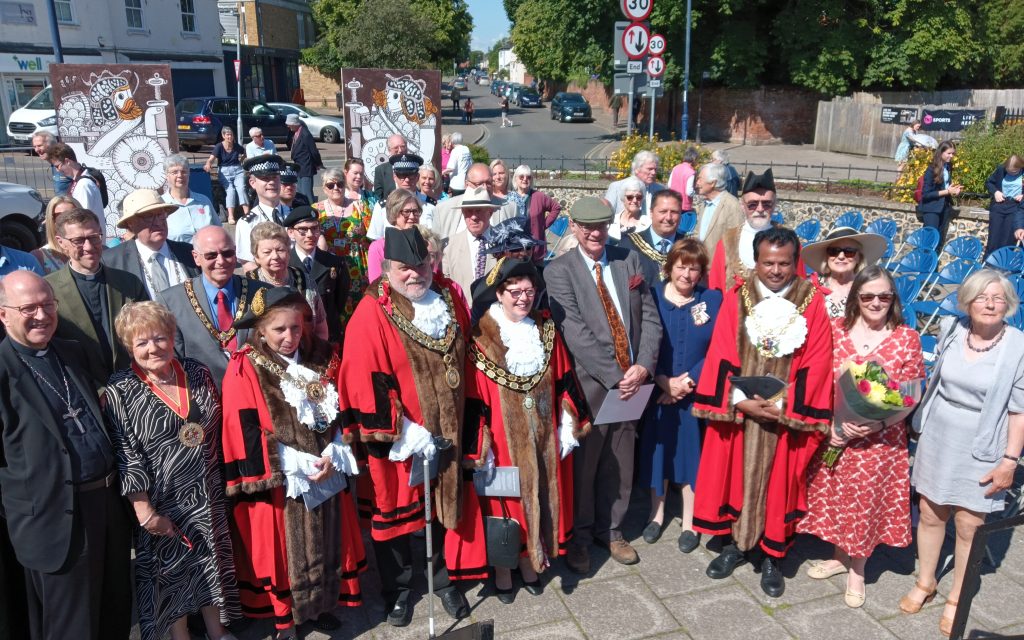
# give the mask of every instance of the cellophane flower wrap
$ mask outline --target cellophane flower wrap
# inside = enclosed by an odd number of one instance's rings
[[[905,418],[916,408],[922,394],[922,379],[899,382],[893,381],[883,367],[872,361],[862,362],[848,361],[835,381],[834,406],[834,422],[838,425],[845,423],[863,425],[881,422],[895,423]],[[834,466],[843,451],[844,446],[828,446],[823,455],[823,462],[828,469]]]

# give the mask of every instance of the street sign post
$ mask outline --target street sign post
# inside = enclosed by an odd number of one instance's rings
[[[624,16],[631,21],[642,21],[647,19],[653,8],[653,0],[621,0],[621,9]]]
[[[617,21],[614,26],[613,37],[613,55],[614,71],[621,72],[626,70],[626,66],[629,59],[626,54],[623,44],[623,32],[634,23],[627,21]],[[650,29],[650,24],[645,22],[644,26]]]
[[[643,58],[647,54],[650,37],[649,27],[642,23],[632,23],[623,31],[622,40],[622,45],[627,57],[631,60],[638,60]]]
[[[613,94],[618,94],[624,96],[628,96],[630,92],[630,78],[635,79],[634,90],[637,92],[645,92],[648,85],[649,80],[646,74],[631,75],[624,72],[616,72],[613,76]]]
[[[663,59],[659,56],[653,56],[648,58],[646,67],[648,75],[649,75],[653,78],[659,78],[664,74],[666,65]]]
[[[667,48],[667,42],[664,36],[657,34],[651,34],[649,41],[649,54],[653,56],[662,56]]]

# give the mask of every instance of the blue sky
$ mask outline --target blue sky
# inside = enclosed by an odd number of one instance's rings
[[[486,53],[498,39],[508,34],[510,26],[505,13],[503,2],[499,0],[467,0],[469,10],[474,22],[474,30],[472,35],[471,44],[472,49],[484,51]]]

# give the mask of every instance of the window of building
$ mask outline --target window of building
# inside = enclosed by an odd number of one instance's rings
[[[72,9],[72,5],[71,0],[55,0],[54,4],[56,12],[56,18],[59,23],[73,23],[74,19]]]
[[[196,33],[196,17],[195,13],[194,0],[180,0],[180,5],[182,25],[182,31],[186,33]]]
[[[144,27],[143,23],[142,0],[125,0],[125,5],[127,25],[129,29],[143,29]]]

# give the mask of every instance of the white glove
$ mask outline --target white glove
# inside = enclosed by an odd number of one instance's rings
[[[358,475],[358,468],[356,458],[350,446],[342,441],[340,432],[332,442],[324,450],[321,454],[321,456],[330,458],[333,466],[336,471],[352,476]]]
[[[389,460],[396,462],[403,461],[413,454],[432,459],[436,452],[436,448],[433,443],[433,437],[423,426],[403,417],[403,433],[399,440],[394,443],[389,453]]]
[[[561,452],[561,459],[563,459],[575,448],[580,444],[573,435],[573,430],[575,419],[567,410],[563,409],[560,424],[559,433],[559,437]]]
[[[484,465],[475,472],[483,474],[483,478],[485,479],[485,484],[489,484],[493,479],[496,473],[495,457],[493,453],[493,449],[488,449]]]

